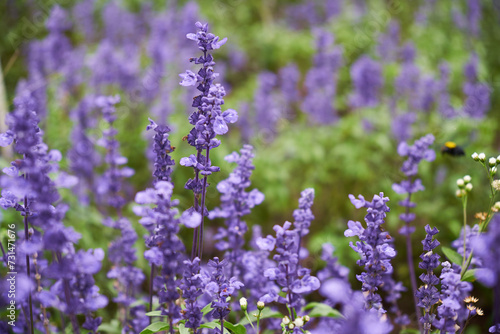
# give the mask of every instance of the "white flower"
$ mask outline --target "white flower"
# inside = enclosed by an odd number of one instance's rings
[[[291,324],[290,323],[290,318],[289,320],[288,316],[286,316],[282,319],[282,323],[285,325]]]
[[[466,183],[470,183],[471,181],[471,176],[469,175],[467,175],[463,177],[464,182]]]
[[[242,309],[242,310],[246,311],[248,304],[247,299],[243,297],[239,300],[240,306]]]
[[[492,182],[492,186],[496,191],[500,191],[500,180],[498,179],[497,179]],[[496,203],[495,204],[496,206]]]
[[[471,156],[473,160],[477,161],[479,160],[479,156],[477,152],[474,152]]]
[[[258,301],[257,304],[257,308],[260,310],[264,309],[265,305],[265,303],[261,301]]]
[[[478,155],[478,159],[483,162],[485,161],[486,157],[485,153],[481,153]]]
[[[490,167],[491,167],[495,166],[497,163],[497,159],[493,157],[489,158],[489,162],[488,160]]]
[[[294,322],[294,325],[299,328],[303,326],[304,326],[304,322],[302,317],[297,317]]]
[[[472,190],[473,186],[471,183],[468,183],[465,187],[466,191],[470,192]]]
[[[458,179],[456,182],[458,187],[462,188],[464,185],[465,184],[463,179]]]

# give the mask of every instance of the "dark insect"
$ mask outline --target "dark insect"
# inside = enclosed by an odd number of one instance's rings
[[[465,152],[463,148],[459,146],[454,142],[450,141],[447,141],[441,149],[441,153],[444,154],[448,154],[448,155],[456,157],[465,155]]]

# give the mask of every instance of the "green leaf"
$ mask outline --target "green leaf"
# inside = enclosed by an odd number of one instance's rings
[[[232,333],[237,334],[246,334],[247,332],[246,328],[242,325],[241,324],[237,324],[235,325],[229,322],[224,322],[224,327],[230,330]]]
[[[401,331],[400,334],[420,334],[420,331],[416,329],[405,329]]]
[[[450,248],[446,247],[442,247],[442,250],[445,256],[452,262],[456,264],[461,266],[463,261],[463,259],[461,255],[460,255],[455,251]]]
[[[104,323],[99,326],[98,331],[103,333],[114,334],[120,334],[121,332],[121,327],[120,322],[116,320],[113,320],[109,323]]]
[[[211,303],[210,303],[206,305],[202,310],[203,315],[205,315],[209,313],[209,312],[213,310],[212,305],[211,307]]]
[[[308,304],[304,307],[304,310],[312,310],[309,312],[309,316],[313,318],[322,317],[338,318],[342,317],[342,315],[339,311],[324,303],[313,302]]]
[[[157,310],[159,311],[154,311],[146,313],[146,316],[165,316],[167,315],[162,315],[161,312],[163,311]]]
[[[179,330],[179,334],[188,334],[190,333],[188,328],[186,328],[184,323],[179,323],[178,330]]]
[[[271,308],[264,308],[261,313],[260,318],[260,319],[273,318],[282,318],[283,316],[281,313],[270,309]],[[256,311],[253,311],[249,314],[251,318],[251,319],[256,321],[257,317],[255,316],[258,314],[258,310],[254,310]],[[248,318],[244,317],[238,324],[245,325],[249,324]]]
[[[467,271],[466,271],[461,279],[463,281],[474,282],[476,279],[475,275],[476,271],[476,269],[472,269]]]
[[[142,334],[151,334],[166,330],[170,329],[169,328],[169,324],[164,322],[156,322],[152,324],[151,324],[139,333]]]
[[[220,327],[220,323],[217,321],[210,321],[212,322],[205,323],[200,325],[200,328],[207,328],[214,329],[218,327],[219,329]],[[230,334],[225,328],[224,330],[224,334]]]

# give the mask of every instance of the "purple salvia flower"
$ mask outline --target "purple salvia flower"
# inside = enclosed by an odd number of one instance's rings
[[[211,304],[213,309],[210,314],[214,319],[220,320],[220,331],[218,328],[213,332],[222,334],[224,326],[224,319],[229,315],[230,311],[229,303],[227,299],[243,286],[243,283],[237,281],[235,277],[229,279],[225,278],[224,269],[228,264],[226,260],[219,261],[219,257],[214,257],[214,259],[208,261],[208,267],[212,268],[212,272],[210,277],[210,281],[206,284],[205,288],[206,292],[214,298]]]
[[[383,84],[382,72],[380,64],[369,57],[365,55],[357,60],[352,66],[350,72],[354,87],[354,91],[349,98],[351,106],[355,108],[374,107],[378,105],[379,101],[379,92]]]
[[[465,227],[465,252],[464,249],[464,228],[461,229],[459,237],[450,244],[456,250],[458,254],[465,254],[465,258],[468,259],[470,254],[473,247],[472,241],[480,234],[479,229],[480,231],[480,226],[476,223],[471,229],[470,225]],[[478,267],[479,268],[483,267],[483,262],[480,257],[473,253],[470,264],[474,267]]]
[[[438,318],[433,323],[434,326],[442,331],[455,333],[460,328],[457,324],[457,318],[461,309],[465,308],[463,304],[463,300],[472,289],[471,283],[461,281],[460,274],[455,272],[449,262],[443,262],[442,264],[443,268],[440,276],[441,282],[441,294],[440,299],[442,300],[442,304],[437,308],[438,314]]]
[[[500,239],[500,217],[497,213],[491,221],[487,232],[475,236],[471,239],[472,247],[476,256],[482,260],[482,266],[476,270],[476,277],[480,282],[489,287],[497,287],[500,280],[500,251],[498,247]],[[498,314],[498,310],[496,310],[496,314]]]
[[[242,217],[249,214],[252,208],[262,203],[264,199],[264,195],[256,189],[247,192],[246,190],[250,185],[250,177],[254,168],[252,161],[254,156],[253,151],[253,147],[249,145],[244,145],[239,154],[235,152],[225,157],[226,161],[237,164],[237,166],[226,180],[221,181],[216,187],[221,194],[221,206],[212,210],[209,214],[209,219],[220,218],[225,218],[226,228],[220,228],[214,239],[218,241],[215,246],[219,251],[227,251],[225,259],[231,263],[231,276],[236,275],[240,272],[245,273],[245,267],[240,265],[243,256],[245,252],[243,248],[245,241],[244,236],[248,229],[246,224]],[[239,272],[234,272],[236,268]]]
[[[415,178],[418,172],[418,165],[422,160],[433,161],[435,158],[435,152],[430,147],[434,141],[434,136],[429,134],[417,140],[410,146],[405,142],[401,142],[398,147],[398,155],[408,157],[403,163],[401,170],[407,178],[399,183],[395,183],[391,186],[395,192],[399,194],[407,194],[406,199],[397,203],[405,208],[405,213],[401,214],[400,219],[406,224],[398,231],[406,237],[407,255],[407,261],[410,273],[410,278],[414,299],[416,315],[420,315],[420,311],[418,307],[417,286],[415,271],[413,263],[413,256],[411,244],[411,234],[415,231],[415,227],[409,225],[415,218],[415,214],[409,210],[417,205],[410,200],[413,193],[424,190],[424,188],[419,178]],[[419,321],[419,327],[421,326]]]
[[[92,41],[96,32],[95,29],[94,14],[95,4],[95,0],[86,0],[75,4],[72,10],[72,16],[77,26],[82,33],[86,41]]]
[[[474,118],[483,118],[491,107],[491,88],[486,84],[478,81],[478,58],[476,54],[472,54],[471,57],[464,67],[464,72],[466,79],[465,83],[463,85],[463,91],[466,97],[463,110],[465,115]]]
[[[299,208],[293,212],[295,230],[297,231],[298,237],[297,245],[299,258],[301,258],[301,246],[302,238],[308,234],[309,234],[309,228],[312,221],[315,218],[311,210],[313,204],[314,198],[314,188],[307,188],[301,192],[301,196],[299,200]]]
[[[391,127],[392,133],[395,138],[398,142],[404,142],[412,137],[412,125],[415,123],[417,116],[415,112],[408,112],[400,115],[395,115],[391,123]]]
[[[96,51],[89,59],[88,66],[91,71],[91,76],[90,81],[96,92],[101,93],[103,86],[117,84],[125,91],[135,94],[134,89],[141,85],[137,83],[139,72],[139,62],[138,53],[130,52],[125,53],[123,50],[116,49],[109,40],[103,40],[99,45]]]
[[[150,232],[150,236],[146,238],[146,245],[149,249],[144,252],[144,256],[151,265],[153,274],[151,278],[153,286],[159,293],[159,301],[162,308],[162,314],[167,315],[170,325],[181,318],[181,309],[175,302],[179,297],[177,289],[179,285],[180,279],[176,279],[182,274],[185,248],[178,236],[179,230],[179,221],[176,217],[178,210],[174,207],[178,204],[178,200],[171,200],[173,186],[170,182],[159,179],[154,184],[154,189],[150,188],[136,194],[135,202],[144,206],[135,208],[133,212],[142,217],[139,222]],[[160,274],[153,278],[156,268],[160,268]],[[156,206],[153,208],[149,207],[152,204]]]
[[[390,62],[396,60],[400,41],[400,26],[399,22],[395,20],[391,20],[387,28],[387,33],[381,34],[378,40],[377,52],[380,58],[384,60],[384,62]]]
[[[367,209],[367,214],[364,219],[368,227],[364,228],[359,221],[348,221],[348,229],[343,233],[347,237],[351,237],[356,236],[360,239],[354,244],[350,241],[350,245],[362,258],[357,260],[357,264],[364,267],[365,271],[361,274],[357,275],[357,279],[362,283],[362,291],[365,292],[366,300],[365,308],[368,310],[373,308],[377,310],[382,310],[382,297],[376,292],[382,287],[383,281],[383,276],[387,274],[392,274],[393,269],[391,263],[391,259],[395,257],[396,252],[389,242],[391,238],[387,231],[383,231],[381,226],[385,221],[386,213],[390,211],[389,207],[385,204],[390,200],[382,193],[374,196],[371,202],[366,201],[361,194],[357,199],[352,195],[348,195],[354,206],[359,209],[363,207]]]
[[[162,181],[171,181],[172,166],[174,166],[175,162],[169,154],[174,150],[170,143],[169,136],[170,128],[165,125],[159,125],[155,123],[152,119],[149,119],[150,123],[147,127],[147,130],[152,130],[156,133],[153,138],[153,151],[155,155],[153,176],[155,177],[155,182]]]
[[[467,0],[467,12],[466,16],[467,24],[467,31],[471,36],[475,37],[479,37],[479,25],[481,21],[481,0]]]
[[[450,96],[448,87],[450,79],[449,78],[450,74],[450,70],[449,65],[445,62],[443,62],[439,65],[440,77],[437,83],[438,105],[438,109],[441,115],[446,118],[452,118],[457,116],[457,112],[451,104],[450,101]]]
[[[306,75],[305,82],[307,93],[302,104],[302,110],[309,114],[312,121],[320,124],[336,122],[337,118],[334,102],[336,95],[338,75],[338,71],[342,64],[342,56],[343,52],[342,48],[334,45],[334,36],[325,30],[316,30],[315,35],[316,53],[313,60],[313,66]]]
[[[73,145],[68,154],[70,170],[78,177],[79,181],[77,187],[77,193],[81,203],[88,205],[90,201],[89,194],[93,187],[94,171],[100,160],[100,155],[96,152],[94,142],[87,132],[96,125],[92,112],[94,105],[94,96],[89,96],[82,99],[76,107],[70,114],[74,124],[71,136]]]
[[[210,150],[219,146],[221,142],[215,136],[225,134],[228,130],[227,123],[234,123],[237,119],[237,111],[230,109],[222,112],[221,107],[224,102],[225,91],[222,85],[213,83],[218,74],[212,69],[215,64],[211,51],[224,45],[227,39],[221,39],[208,31],[208,25],[196,21],[197,33],[187,33],[186,38],[196,42],[203,55],[199,57],[190,58],[190,61],[203,67],[195,74],[189,71],[182,75],[183,80],[180,84],[185,86],[196,85],[201,94],[193,99],[192,107],[198,108],[189,116],[189,121],[193,128],[187,136],[187,140],[190,145],[196,148],[197,152],[196,156],[181,158],[180,165],[194,168],[195,177],[186,183],[185,188],[193,191],[195,200],[193,209],[201,216],[200,226],[195,229],[192,253],[192,259],[197,255],[201,258],[203,247],[203,240],[204,218],[206,214],[205,201],[208,175],[219,171],[219,167],[212,166],[209,157]]]
[[[300,95],[298,89],[298,83],[300,79],[300,72],[296,64],[290,64],[280,69],[279,74],[279,80],[281,91],[286,109],[287,115],[290,115],[293,104],[300,100]]]
[[[424,333],[430,333],[432,324],[435,319],[435,314],[431,313],[431,308],[438,303],[440,296],[439,292],[436,286],[440,283],[440,279],[434,274],[433,270],[437,268],[440,264],[439,260],[440,256],[432,251],[440,244],[434,237],[439,232],[437,228],[431,228],[430,225],[426,225],[425,229],[427,233],[425,239],[422,241],[424,253],[419,256],[422,260],[419,264],[419,268],[427,271],[419,276],[420,280],[425,284],[417,290],[416,296],[418,299],[418,306],[422,308],[425,314],[418,320],[423,324]]]
[[[122,208],[126,202],[120,193],[122,187],[123,179],[132,176],[134,172],[130,167],[119,167],[127,163],[127,159],[119,154],[119,143],[116,139],[117,130],[113,127],[116,119],[116,111],[115,106],[120,100],[120,96],[116,96],[100,96],[95,99],[95,104],[101,111],[104,119],[109,125],[108,129],[103,130],[103,137],[99,142],[106,150],[105,162],[109,166],[98,181],[97,192],[102,198],[106,198],[106,204],[114,208],[118,215],[118,219],[107,218],[102,222],[106,226],[111,227],[119,231],[120,235],[112,241],[108,249],[108,257],[113,266],[107,274],[108,278],[116,279],[118,294],[112,301],[121,305],[124,310],[123,333],[135,333],[148,322],[143,305],[131,308],[132,304],[135,300],[134,295],[146,277],[139,268],[135,267],[134,263],[137,259],[135,250],[132,246],[137,240],[137,235],[129,220],[122,216]]]
[[[390,322],[381,318],[378,311],[374,309],[365,310],[366,300],[362,293],[358,291],[354,291],[349,297],[349,302],[344,304],[343,313],[345,318],[340,320],[337,326],[332,330],[332,328],[328,328],[327,332],[331,331],[340,334],[363,333],[378,334],[387,334],[392,332],[393,327]],[[317,332],[317,334],[325,332]]]
[[[12,179],[3,183],[2,198],[0,202],[3,207],[10,206],[21,212],[24,217],[25,235],[19,248],[19,253],[26,256],[26,265],[19,263],[21,272],[27,271],[26,282],[27,290],[26,297],[19,301],[20,307],[32,309],[31,295],[27,292],[37,284],[35,301],[40,303],[40,309],[35,308],[36,318],[41,320],[38,326],[39,330],[50,331],[50,322],[45,323],[47,314],[45,307],[54,307],[69,315],[74,333],[80,333],[75,314],[84,314],[91,319],[93,312],[107,305],[107,298],[98,293],[99,289],[94,284],[93,275],[100,270],[103,257],[102,250],[75,252],[74,245],[81,236],[71,228],[67,228],[61,223],[68,208],[65,204],[55,204],[60,197],[55,184],[49,177],[49,173],[58,172],[57,164],[62,158],[61,152],[49,150],[42,140],[42,132],[39,128],[37,115],[35,111],[37,105],[35,95],[21,87],[15,101],[15,110],[9,116],[9,138],[14,141],[17,153],[23,154],[23,159],[14,162],[7,173]],[[56,260],[49,264],[44,258],[44,251],[49,251]],[[37,229],[29,229],[29,223],[37,227]],[[21,185],[24,190],[16,189]],[[32,275],[35,280],[29,280]],[[52,281],[45,281],[46,277]],[[23,205],[18,204],[22,201]]]
[[[277,75],[271,72],[266,71],[259,73],[257,80],[259,82],[254,94],[253,106],[255,117],[255,121],[257,128],[257,133],[268,137],[268,138],[272,137],[276,132],[276,126],[279,119],[283,116],[281,107],[275,89],[278,85],[278,79]]]
[[[71,22],[69,21],[68,14],[58,5],[53,7],[47,20],[46,25],[49,32],[48,36],[42,41],[43,45],[44,56],[47,73],[59,70],[68,59],[69,54],[71,50],[71,43],[64,33],[71,28]]]
[[[186,307],[182,313],[183,318],[186,320],[185,326],[194,330],[195,334],[201,323],[202,317],[201,307],[196,299],[203,294],[202,289],[205,284],[203,276],[200,273],[200,258],[194,258],[196,259],[184,261],[184,271],[182,277],[180,288],[182,291],[182,295],[186,303]]]
[[[276,302],[287,305],[293,309],[300,309],[304,303],[302,295],[308,294],[318,289],[320,285],[318,278],[310,275],[310,270],[302,267],[299,263],[299,249],[297,242],[299,235],[298,231],[291,229],[292,224],[286,221],[283,226],[275,225],[273,229],[276,233],[275,241],[276,253],[273,258],[276,263],[274,267],[269,268],[265,270],[264,274],[270,281],[274,281],[281,287],[282,291],[286,293],[286,298],[279,295],[276,290],[272,289],[265,295],[261,297],[261,301],[268,303],[275,301]],[[294,318],[294,311],[292,310],[290,316],[293,321]],[[263,243],[258,241],[258,245]],[[267,245],[264,249],[268,250]]]

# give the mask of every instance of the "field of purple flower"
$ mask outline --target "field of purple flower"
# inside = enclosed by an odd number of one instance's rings
[[[500,209],[498,169],[500,164],[498,81],[500,70],[494,51],[500,40],[500,9],[495,2],[432,0],[410,2],[374,0],[243,1],[239,0],[188,1],[90,0],[10,1],[0,4],[0,25],[6,32],[0,40],[0,168],[0,258],[0,333],[258,334],[315,333],[365,334],[500,333]]]

